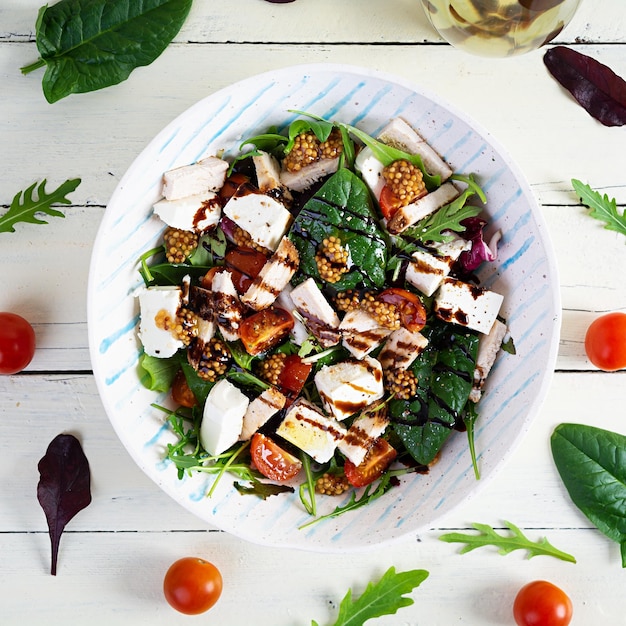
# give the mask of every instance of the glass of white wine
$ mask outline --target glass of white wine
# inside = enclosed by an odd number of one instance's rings
[[[431,23],[443,38],[454,46],[473,54],[484,56],[504,57],[521,54],[538,48],[552,40],[571,20],[581,0],[420,0]]]

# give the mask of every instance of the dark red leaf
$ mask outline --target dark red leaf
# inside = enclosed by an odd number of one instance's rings
[[[570,92],[589,114],[606,126],[620,126],[626,124],[626,82],[605,65],[590,57],[560,45],[547,51],[544,56],[544,62],[549,71],[560,84]]]
[[[267,2],[276,3],[288,3],[296,1],[294,0],[266,0]]]
[[[51,543],[52,555],[51,574],[56,576],[57,558],[61,535],[68,522],[81,510],[91,502],[89,465],[80,443],[73,435],[62,434],[55,437],[48,447],[45,455],[38,463],[40,478],[37,488],[37,498],[46,515]]]

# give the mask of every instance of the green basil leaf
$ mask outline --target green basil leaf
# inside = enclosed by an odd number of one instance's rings
[[[332,286],[339,291],[352,288],[361,283],[368,287],[383,287],[385,280],[385,272],[387,260],[387,243],[374,212],[369,190],[360,178],[347,169],[340,169],[330,177],[311,199],[307,201],[295,220],[290,232],[290,236],[297,248],[300,256],[300,266],[302,273],[320,280],[315,256],[322,241],[327,237],[334,236],[339,238],[343,245],[349,249],[353,268]]]
[[[136,67],[149,65],[162,53],[183,25],[192,4],[192,0],[63,0],[51,6],[45,6],[40,9],[36,25],[36,42],[41,57],[39,61],[21,69],[25,74],[46,64],[46,69],[43,80],[43,91],[48,102],[53,103],[73,93],[84,93],[117,84],[125,80]]]
[[[554,461],[563,482],[573,502],[598,529],[612,540],[620,544],[622,561],[622,567],[626,567],[626,436],[598,428],[579,424],[565,423],[557,426],[551,437],[551,447]]]

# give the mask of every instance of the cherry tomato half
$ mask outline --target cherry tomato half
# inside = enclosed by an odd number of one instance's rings
[[[302,467],[302,462],[271,439],[261,433],[258,432],[253,435],[250,446],[250,452],[252,460],[259,472],[268,478],[275,481],[284,481],[295,477],[300,471]]]
[[[605,371],[615,371],[626,367],[626,313],[618,312],[603,315],[592,322],[587,331],[585,338],[585,351],[590,361],[597,367]]]
[[[407,290],[399,288],[390,288],[383,291],[378,297],[382,301],[396,306],[400,313],[402,325],[410,331],[415,332],[420,331],[426,325],[426,310],[419,297],[415,294]]]
[[[515,599],[513,609],[514,618],[518,626],[569,626],[573,610],[570,598],[559,588],[547,581],[534,581],[521,588]]]
[[[249,177],[241,173],[232,173],[225,181],[218,194],[223,205],[224,204],[235,195],[245,195],[244,190],[246,192],[253,192],[248,190],[251,186]]]
[[[6,375],[15,374],[23,370],[31,361],[35,353],[36,341],[34,330],[28,321],[17,314],[6,312],[0,312],[0,374]]]
[[[197,401],[188,383],[183,371],[179,370],[173,380],[171,390],[172,399],[180,406],[191,408],[197,405]]]
[[[223,583],[219,570],[211,563],[203,559],[194,557],[184,557],[174,562],[169,568],[164,578],[163,589],[166,600],[175,610],[188,615],[196,615],[206,611],[216,604],[221,594]]]
[[[252,278],[257,276],[267,261],[267,257],[263,253],[251,248],[243,247],[237,247],[228,251],[225,256],[225,261],[226,265],[237,270],[242,273]]]
[[[303,362],[301,357],[296,354],[286,356],[283,368],[279,376],[278,385],[282,391],[295,396],[300,393],[312,369],[312,364]]]
[[[384,438],[378,438],[374,443],[365,456],[362,462],[358,466],[347,459],[344,466],[345,475],[349,483],[355,487],[363,487],[378,479],[389,466],[397,456],[397,452]]]
[[[387,184],[382,188],[379,200],[379,205],[382,213],[385,219],[390,219],[397,211],[399,207],[399,200],[393,193],[391,189]]]
[[[257,355],[277,345],[284,339],[294,326],[294,320],[291,314],[283,308],[271,307],[253,314],[242,321],[240,325],[239,336],[247,352],[252,355]]]

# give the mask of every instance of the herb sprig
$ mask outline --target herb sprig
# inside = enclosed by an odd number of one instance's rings
[[[605,228],[622,234],[626,236],[626,213],[618,211],[616,200],[610,197],[606,194],[603,195],[593,189],[587,184],[582,183],[580,180],[572,179],[571,182],[576,193],[584,205],[590,209],[590,216],[598,220],[605,222]]]

